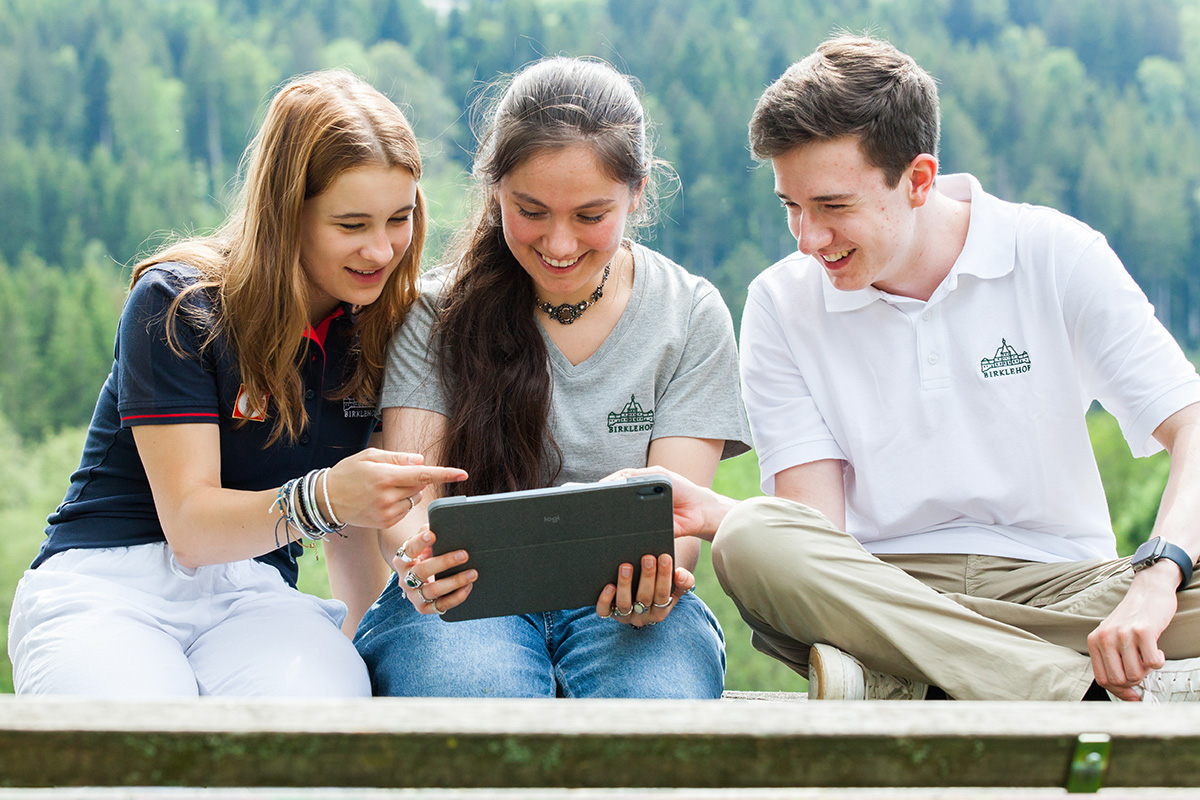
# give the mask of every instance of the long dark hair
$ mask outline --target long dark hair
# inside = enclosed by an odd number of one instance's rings
[[[485,118],[474,165],[479,208],[475,221],[460,233],[455,274],[446,292],[433,340],[440,366],[440,380],[450,404],[449,424],[440,459],[465,469],[471,477],[464,483],[446,485],[449,493],[476,494],[534,488],[552,483],[562,468],[562,455],[550,431],[551,376],[547,349],[534,313],[535,287],[505,243],[500,210],[492,191],[504,176],[539,153],[580,143],[592,147],[608,176],[635,191],[646,184],[634,224],[648,220],[654,167],[643,109],[632,81],[603,62],[559,57],[539,61],[517,73]]]

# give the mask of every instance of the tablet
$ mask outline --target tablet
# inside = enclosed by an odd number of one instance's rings
[[[621,563],[639,564],[644,555],[674,554],[671,482],[665,475],[650,475],[603,483],[573,484],[544,489],[467,497],[439,498],[429,505],[430,528],[436,535],[434,554],[464,549],[470,554],[468,562],[441,575],[474,568],[479,575],[467,600],[443,614],[444,620],[453,621],[594,606],[606,584],[615,583]]]

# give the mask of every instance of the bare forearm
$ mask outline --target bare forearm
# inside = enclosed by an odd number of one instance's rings
[[[368,448],[346,457],[314,479],[286,492],[281,505],[279,487],[253,492],[226,488],[221,484],[220,429],[213,423],[134,427],[133,436],[152,491],[160,523],[177,560],[188,566],[224,563],[260,556],[300,536],[300,526],[284,523],[285,516],[309,530],[323,531],[318,519],[335,527],[340,523],[371,529],[391,527],[411,510],[410,498],[419,497],[424,487],[441,482],[464,480],[464,471],[425,465],[420,456]],[[281,506],[291,508],[289,517]]]
[[[1163,559],[1137,573],[1121,602],[1088,637],[1089,653],[1097,683],[1125,700],[1136,700],[1140,697],[1133,689],[1150,670],[1161,668],[1166,658],[1157,641],[1177,612],[1177,593],[1182,577],[1182,569],[1170,559]],[[1171,453],[1170,473],[1153,533],[1184,549],[1194,564],[1200,549],[1200,539],[1196,532],[1196,521],[1200,511],[1200,474],[1200,405],[1192,405],[1173,414],[1155,430],[1154,436]]]
[[[701,528],[695,535],[705,540],[711,542],[721,524],[728,513],[736,506],[739,501],[716,492],[710,489],[705,489],[706,495],[701,507],[702,519]]]
[[[188,568],[236,561],[258,557],[300,538],[300,532],[295,528],[288,527],[276,507],[279,489],[251,492],[212,487],[196,487],[179,496],[170,506],[158,502],[158,513],[167,540],[177,561]]]
[[[348,612],[342,630],[349,637],[353,636],[362,617],[382,592],[391,573],[390,566],[379,555],[379,531],[348,527],[342,536],[332,536],[324,544],[327,570],[332,596],[346,604]]]
[[[675,540],[675,565],[686,569],[690,572],[694,572],[698,563],[701,550],[701,541],[694,537],[683,537]]]
[[[1200,408],[1190,406],[1173,415],[1154,433],[1170,452],[1170,472],[1154,527],[1154,534],[1184,549],[1195,562],[1200,556],[1200,481]]]

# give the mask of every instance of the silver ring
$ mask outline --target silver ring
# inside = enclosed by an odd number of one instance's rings
[[[445,614],[445,610],[439,608],[437,604],[437,597],[431,602],[433,609],[439,617]]]
[[[612,616],[620,618],[631,616],[633,612],[632,610],[622,612],[614,603],[611,608]]]
[[[412,589],[418,589],[424,585],[424,581],[418,577],[412,569],[411,569],[406,572],[403,580],[404,580],[405,585]]]
[[[410,564],[414,562],[415,558],[408,556],[406,551],[407,543],[407,539],[396,552],[396,557],[400,559],[403,563]]]
[[[430,599],[426,598],[423,592],[423,586],[416,588],[416,592],[419,597],[424,603],[428,605],[436,603],[436,598]]]
[[[631,609],[631,614],[644,614],[647,610],[647,606],[640,601],[635,601]]]
[[[416,502],[414,496],[410,496],[407,498],[410,503],[410,511],[415,510]]]
[[[676,598],[672,597],[666,602],[661,604],[657,603],[652,603],[652,608],[664,608],[668,607],[672,605],[675,599]]]

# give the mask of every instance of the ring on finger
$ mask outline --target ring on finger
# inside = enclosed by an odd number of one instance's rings
[[[424,580],[415,574],[414,570],[410,569],[405,573],[404,580],[405,585],[412,589],[418,589],[424,585]]]
[[[652,608],[666,608],[670,606],[674,603],[675,598],[671,597],[664,603],[652,603]]]
[[[612,616],[622,618],[626,617],[631,616],[633,612],[632,609],[627,611],[623,611],[614,604],[611,609]]]
[[[423,593],[423,586],[416,589],[416,593],[423,602],[428,605],[435,603],[437,598],[430,599],[426,597]]]
[[[437,598],[435,598],[431,601],[429,601],[432,606],[433,610],[440,616],[445,615],[446,611],[438,607],[437,602]]]
[[[414,496],[410,496],[407,498],[410,503],[410,511],[415,509],[416,502]]]
[[[410,557],[407,553],[407,539],[396,552],[396,557],[400,559],[403,563],[410,564],[414,562],[416,558]]]
[[[631,609],[631,613],[636,614],[642,614],[646,612],[648,608],[645,604],[640,601],[635,601]]]

